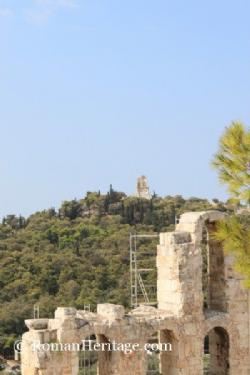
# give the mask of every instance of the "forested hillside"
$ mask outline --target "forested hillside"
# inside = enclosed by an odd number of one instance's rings
[[[129,232],[150,233],[173,230],[176,217],[185,211],[215,209],[207,200],[195,198],[184,199],[180,196],[160,198],[155,195],[151,200],[140,199],[135,197],[127,197],[124,193],[114,191],[110,186],[110,191],[104,195],[99,192],[88,192],[85,198],[81,200],[65,201],[58,211],[51,209],[36,213],[27,218],[10,215],[4,218],[0,228],[0,305],[0,353],[8,352],[13,340],[24,331],[24,319],[32,318],[34,303],[40,304],[40,317],[48,317],[52,315],[56,307],[64,305],[83,308],[84,304],[91,304],[93,310],[97,303],[106,302],[122,304],[129,308]],[[225,210],[223,204],[217,202],[217,209]]]

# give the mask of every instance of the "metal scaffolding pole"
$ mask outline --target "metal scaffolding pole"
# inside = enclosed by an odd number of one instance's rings
[[[145,256],[147,255],[155,258],[155,253],[151,253],[141,254],[138,250],[137,239],[144,239],[157,238],[160,236],[157,234],[134,234],[130,233],[129,241],[130,247],[130,274],[131,296],[131,307],[134,308],[138,306],[139,304],[156,305],[156,300],[151,301],[148,294],[149,288],[156,287],[151,285],[145,285],[142,275],[143,274],[149,273],[157,267],[151,268],[143,268],[139,267],[138,260],[138,256],[143,255]],[[140,300],[139,296],[142,296],[142,299]]]

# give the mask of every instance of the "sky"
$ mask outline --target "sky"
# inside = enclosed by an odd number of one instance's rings
[[[0,0],[0,170],[1,174],[0,195],[0,217],[9,214],[21,214],[26,216],[36,211],[52,207],[59,207],[62,201],[83,197],[87,191],[107,192],[111,183],[114,189],[134,195],[137,177],[144,174],[148,177],[151,190],[162,196],[181,194],[185,197],[194,196],[211,199],[216,197],[223,200],[227,199],[226,189],[219,184],[217,174],[210,166],[212,157],[218,147],[218,141],[224,130],[234,119],[249,125],[250,111],[250,0],[211,0],[207,1],[193,0],[22,0]]]

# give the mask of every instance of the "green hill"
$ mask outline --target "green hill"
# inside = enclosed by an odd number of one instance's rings
[[[5,218],[0,226],[0,305],[0,353],[9,353],[13,340],[25,330],[24,319],[32,318],[34,304],[39,303],[41,317],[48,317],[52,316],[56,307],[60,305],[74,306],[80,309],[86,304],[90,304],[93,310],[98,302],[120,303],[129,308],[130,298],[129,271],[129,233],[151,233],[174,230],[175,218],[184,212],[189,211],[205,210],[213,208],[207,200],[195,198],[186,200],[179,196],[162,198],[155,196],[150,200],[128,197],[124,193],[114,191],[111,187],[109,192],[104,195],[94,192],[88,192],[85,198],[81,200],[65,201],[58,211],[51,209],[35,213],[26,219],[10,215]],[[219,203],[217,208],[225,211],[224,205]]]

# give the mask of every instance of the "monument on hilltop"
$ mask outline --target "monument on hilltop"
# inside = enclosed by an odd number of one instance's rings
[[[137,197],[143,198],[146,199],[151,199],[151,195],[149,191],[149,187],[147,177],[143,175],[139,177],[138,176],[137,183]]]

